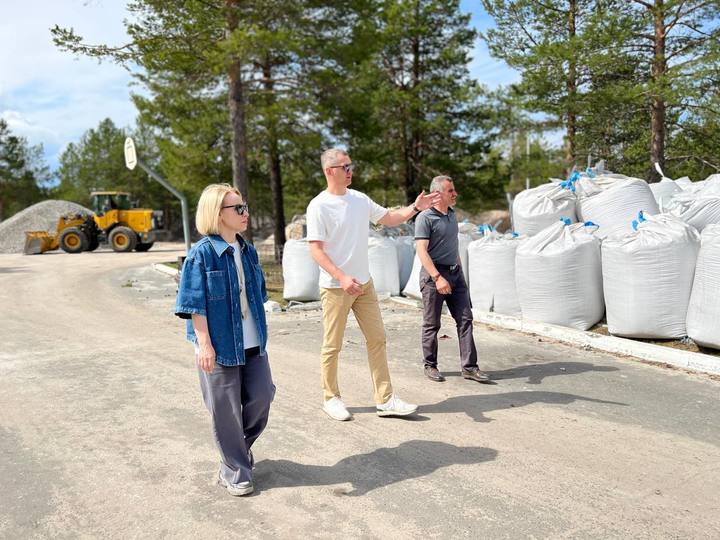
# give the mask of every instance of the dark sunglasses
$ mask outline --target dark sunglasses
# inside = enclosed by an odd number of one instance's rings
[[[349,164],[327,167],[332,169],[337,168],[343,168],[344,172],[347,173],[352,172],[354,168],[354,165],[355,164],[351,163]]]
[[[249,213],[249,208],[247,204],[235,204],[237,205],[232,205],[224,206],[220,207],[223,209],[230,208],[234,208],[237,214],[241,216]]]

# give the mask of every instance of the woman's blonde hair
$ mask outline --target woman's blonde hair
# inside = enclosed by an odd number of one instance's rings
[[[220,184],[211,184],[205,187],[198,202],[196,217],[196,227],[199,233],[203,235],[219,234],[220,213],[224,197],[228,193],[234,193],[241,195],[238,189],[226,183]]]

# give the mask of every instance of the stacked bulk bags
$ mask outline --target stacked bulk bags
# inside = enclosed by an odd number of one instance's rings
[[[650,188],[660,209],[667,208],[669,202],[675,195],[682,192],[682,188],[673,180],[669,178],[663,177],[660,182],[650,184]]]
[[[414,236],[398,236],[393,239],[395,242],[396,247],[399,273],[399,286],[400,290],[404,289],[407,283],[412,270],[415,251]]]
[[[369,269],[375,289],[378,294],[389,294],[395,296],[399,295],[400,290],[399,277],[398,258],[396,244],[391,238],[385,237],[376,238],[372,237],[368,241],[368,251]]]
[[[468,247],[473,240],[472,236],[468,234],[462,233],[458,233],[458,248],[461,266],[467,283],[469,282],[468,261]]]
[[[610,236],[604,240],[602,246],[602,266],[608,329],[611,334],[642,338],[679,338],[686,335],[686,319],[699,245],[699,233],[692,227],[671,215],[644,216],[642,212],[633,225],[636,231]]]
[[[631,232],[630,224],[641,210],[648,215],[659,213],[659,207],[648,184],[643,180],[616,174],[605,174],[594,178],[584,177],[579,179],[576,184],[578,217],[583,221],[591,221],[599,226],[596,236],[603,238],[618,232]]]
[[[522,239],[515,234],[500,234],[494,231],[490,231],[483,237],[470,243],[468,250],[468,271],[470,278],[469,291],[473,307],[480,310],[508,315],[519,316],[521,312],[515,282],[515,263],[516,249]]]
[[[701,345],[720,349],[720,225],[708,225],[703,231],[687,316],[687,334],[697,343]]]
[[[517,247],[515,264],[517,293],[523,318],[586,330],[598,322],[603,317],[604,309],[600,254],[600,241],[595,235],[597,227],[593,224],[563,222],[559,220],[536,235],[521,242]]]
[[[422,298],[419,281],[420,279],[420,273],[422,266],[416,253],[413,259],[412,269],[406,285],[403,290],[403,294],[408,297],[418,299]]]
[[[674,196],[669,202],[666,208],[666,212],[675,216],[694,227],[701,232],[707,225],[720,223],[720,175],[714,175],[703,181],[700,187],[695,186]]]
[[[513,229],[521,234],[531,236],[535,234],[558,221],[561,217],[569,217],[573,222],[577,221],[575,205],[576,198],[572,188],[572,182],[552,182],[534,188],[525,190],[518,194],[513,201],[512,208],[512,217]]]
[[[288,240],[284,246],[282,262],[284,286],[283,291],[283,296],[286,300],[307,301],[314,301],[320,299],[319,284],[319,267],[310,254],[309,244],[305,238],[300,240]]]

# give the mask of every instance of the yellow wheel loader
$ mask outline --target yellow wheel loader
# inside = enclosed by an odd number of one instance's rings
[[[103,242],[107,242],[115,252],[147,251],[152,247],[155,240],[156,231],[162,228],[162,211],[155,211],[148,209],[132,208],[130,194],[126,192],[110,191],[98,191],[90,193],[94,214],[72,214],[64,215],[59,218],[55,234],[44,231],[27,231],[24,254],[37,254],[60,248],[69,253],[79,253],[83,251],[93,251]]]

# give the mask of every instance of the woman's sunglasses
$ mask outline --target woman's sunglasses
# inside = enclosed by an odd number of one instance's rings
[[[234,208],[237,214],[241,216],[249,213],[249,208],[247,204],[235,204],[237,205],[232,205],[224,206],[220,207],[223,209],[230,208]]]

